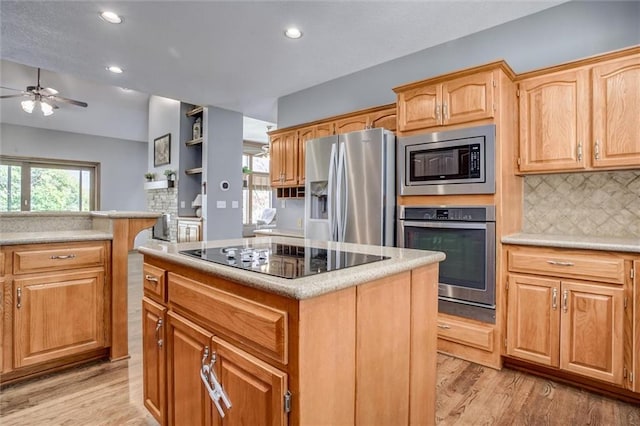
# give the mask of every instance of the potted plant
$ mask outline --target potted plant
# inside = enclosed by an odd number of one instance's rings
[[[155,177],[155,173],[149,172],[148,172],[144,175],[148,182],[149,181],[153,181]]]
[[[175,170],[167,169],[164,170],[164,175],[165,175],[168,181],[173,181],[175,180],[176,172]]]

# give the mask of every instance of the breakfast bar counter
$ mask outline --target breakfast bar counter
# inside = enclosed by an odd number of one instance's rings
[[[145,405],[161,424],[213,424],[223,417],[232,424],[310,425],[316,424],[435,424],[438,263],[444,259],[444,253],[280,237],[253,238],[178,244],[153,242],[138,248],[143,255],[143,352]]]

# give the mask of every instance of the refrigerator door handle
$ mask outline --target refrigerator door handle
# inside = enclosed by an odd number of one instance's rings
[[[339,234],[338,241],[343,242],[345,241],[347,224],[348,204],[349,194],[347,182],[347,177],[346,147],[344,142],[340,144],[338,168],[338,188],[339,198],[337,215],[339,219]]]
[[[329,164],[328,189],[327,196],[328,219],[329,225],[329,239],[335,242],[337,234],[336,227],[337,226],[335,210],[336,198],[336,185],[337,159],[336,144],[332,144],[331,148]]]
[[[336,241],[344,242],[346,231],[346,214],[347,194],[345,182],[346,178],[345,173],[346,166],[345,161],[345,146],[343,141],[339,145],[338,167],[337,191],[337,201],[336,212],[338,227],[338,237]]]

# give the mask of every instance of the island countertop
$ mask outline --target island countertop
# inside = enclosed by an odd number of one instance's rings
[[[213,275],[225,278],[247,286],[299,300],[310,298],[406,271],[445,260],[445,253],[421,250],[321,241],[288,237],[273,237],[246,238],[192,243],[180,243],[150,242],[137,248],[142,254],[155,257]],[[201,260],[178,253],[183,250],[210,248],[220,248],[232,246],[247,246],[272,243],[313,248],[330,249],[385,256],[389,259],[333,271],[292,279],[283,278]]]

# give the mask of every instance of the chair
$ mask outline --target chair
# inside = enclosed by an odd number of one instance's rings
[[[275,222],[276,212],[276,208],[265,208],[262,212],[261,216],[257,220],[256,225],[256,229],[275,228],[276,224]]]

